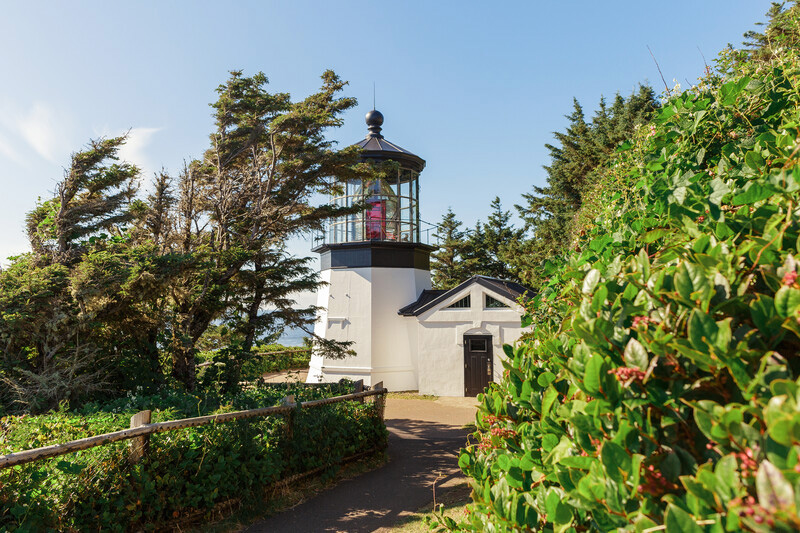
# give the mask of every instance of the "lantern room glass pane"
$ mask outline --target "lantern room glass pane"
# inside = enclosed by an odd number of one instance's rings
[[[407,169],[400,169],[397,174],[386,179],[364,181],[354,180],[344,184],[342,194],[333,198],[331,203],[340,207],[351,207],[360,203],[366,204],[366,208],[361,212],[341,217],[331,222],[326,233],[327,242],[333,243],[358,242],[368,240],[382,240],[406,242],[419,242],[419,217],[417,197],[418,193],[418,173]]]

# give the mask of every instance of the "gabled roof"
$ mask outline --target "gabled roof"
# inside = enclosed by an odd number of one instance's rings
[[[502,296],[515,301],[520,297],[524,295],[532,296],[535,291],[518,283],[512,281],[476,275],[450,290],[424,290],[417,301],[402,308],[397,313],[403,316],[418,316],[471,285],[476,283]]]

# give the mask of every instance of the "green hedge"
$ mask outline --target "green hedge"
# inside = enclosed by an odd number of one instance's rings
[[[636,531],[699,532],[800,530],[800,295],[797,254],[800,247],[800,64],[795,41],[776,41],[771,53],[756,62],[732,50],[722,55],[719,66],[726,76],[714,77],[668,101],[653,122],[618,150],[607,170],[599,216],[567,264],[549,266],[550,281],[529,310],[535,333],[515,348],[506,347],[505,378],[481,395],[475,439],[462,453],[458,464],[471,479],[474,499],[462,524],[441,517],[437,520],[446,528],[479,531]],[[798,36],[797,8],[783,22]]]
[[[265,489],[277,480],[320,467],[334,466],[342,458],[386,444],[387,431],[373,403],[346,402],[292,412],[292,432],[287,432],[287,416],[267,417],[211,425],[154,435],[150,439],[150,450],[145,460],[135,466],[128,463],[126,441],[0,471],[0,530],[22,531],[107,530],[112,531],[151,530],[176,520],[210,511],[216,504],[233,499],[256,502],[265,497]],[[305,387],[301,385],[268,386],[227,397],[204,398],[169,391],[157,396],[133,397],[95,408],[108,410],[90,414],[58,412],[38,417],[24,416],[1,419],[0,454],[125,428],[132,414],[144,408],[154,408],[153,421],[158,421],[272,405],[288,393],[303,401],[350,393],[352,383],[323,387]]]

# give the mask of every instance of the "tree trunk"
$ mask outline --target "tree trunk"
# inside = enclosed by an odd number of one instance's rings
[[[243,352],[250,352],[254,343],[257,326],[258,314],[264,299],[264,291],[265,281],[259,278],[259,274],[264,270],[263,264],[260,260],[256,260],[254,266],[255,281],[254,282],[253,299],[248,309],[247,321],[245,325],[245,336],[242,348]]]
[[[196,377],[195,370],[194,350],[193,346],[179,341],[172,349],[172,361],[173,365],[172,372],[172,376],[186,387],[187,390],[194,391],[196,387]]]

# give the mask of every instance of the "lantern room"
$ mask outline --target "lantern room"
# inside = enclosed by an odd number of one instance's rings
[[[383,179],[350,181],[344,184],[342,195],[332,198],[335,204],[342,207],[350,207],[357,204],[366,204],[366,208],[361,212],[336,219],[329,224],[322,239],[325,244],[338,244],[369,241],[388,241],[412,243],[423,242],[419,205],[419,175],[426,163],[418,156],[386,140],[381,133],[384,117],[378,110],[372,110],[366,114],[368,133],[365,139],[355,144],[363,150],[362,159],[366,161],[382,162],[391,160],[397,163],[397,169]]]

